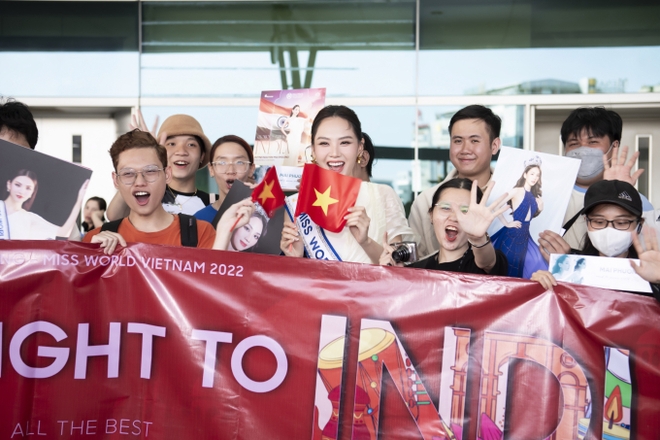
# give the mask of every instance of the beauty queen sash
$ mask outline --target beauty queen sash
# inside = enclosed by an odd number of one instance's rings
[[[6,240],[10,239],[10,235],[8,217],[6,210],[6,207],[4,201],[0,201],[0,240]]]
[[[296,223],[298,230],[302,237],[307,257],[321,260],[342,261],[342,259],[337,252],[326,235],[325,230],[313,222],[311,218],[305,213],[300,214],[298,218],[294,220],[293,214],[295,213],[298,194],[286,197],[286,203],[285,208],[290,220]]]

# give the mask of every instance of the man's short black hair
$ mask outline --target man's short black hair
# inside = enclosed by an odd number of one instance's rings
[[[583,129],[586,129],[589,134],[598,137],[608,136],[610,139],[610,143],[616,141],[620,142],[623,122],[618,113],[601,107],[582,107],[574,110],[563,123],[561,129],[561,139],[564,146],[571,135],[579,136]]]
[[[4,104],[0,105],[0,131],[7,130],[22,134],[26,139],[31,149],[35,149],[38,138],[38,130],[32,114],[27,105],[9,98]]]
[[[490,142],[499,137],[501,128],[501,118],[492,112],[492,110],[482,105],[470,105],[460,110],[452,116],[449,126],[449,132],[451,137],[452,128],[455,123],[461,120],[470,119],[476,119],[483,120],[486,124],[490,137]]]

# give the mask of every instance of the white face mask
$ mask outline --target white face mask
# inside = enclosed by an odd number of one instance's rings
[[[628,250],[632,243],[632,233],[629,231],[623,231],[615,229],[611,227],[607,227],[599,230],[588,231],[588,237],[595,248],[602,254],[609,257],[613,257],[619,255]]]
[[[599,149],[586,146],[581,146],[569,152],[564,156],[580,159],[581,161],[580,167],[578,173],[578,178],[585,179],[590,179],[595,177],[604,170],[603,159],[604,153]]]

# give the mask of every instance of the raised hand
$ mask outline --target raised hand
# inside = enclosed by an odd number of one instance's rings
[[[157,115],[152,126],[151,131],[147,126],[140,109],[138,108],[135,114],[131,114],[131,121],[129,125],[131,130],[138,129],[142,131],[151,133],[154,138],[156,138],[157,131],[159,119]]]
[[[634,186],[639,178],[643,173],[645,169],[639,169],[632,174],[632,168],[634,167],[640,152],[633,153],[631,157],[626,162],[629,146],[624,146],[621,150],[621,154],[619,154],[619,147],[613,147],[611,161],[608,160],[606,155],[603,156],[604,169],[603,180],[615,180],[624,181]]]
[[[510,198],[509,194],[505,193],[490,205],[487,205],[487,201],[496,182],[491,182],[484,194],[480,203],[477,203],[477,181],[475,180],[472,184],[470,202],[467,212],[455,212],[457,220],[461,228],[466,234],[471,242],[483,238],[494,219],[505,212],[509,207],[505,204]]]
[[[654,229],[647,227],[643,229],[644,247],[643,247],[636,232],[633,232],[633,244],[640,260],[640,264],[636,264],[634,261],[630,260],[630,264],[637,274],[645,280],[655,284],[660,283],[660,249],[658,245],[658,240]]]

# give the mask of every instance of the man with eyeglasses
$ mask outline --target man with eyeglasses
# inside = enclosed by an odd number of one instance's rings
[[[216,200],[216,195],[207,193],[197,188],[195,180],[196,172],[208,164],[210,155],[211,143],[205,135],[199,122],[194,118],[188,115],[179,114],[168,117],[161,126],[155,138],[166,148],[169,166],[171,170],[172,176],[168,183],[162,201],[165,211],[174,214],[182,213],[192,215]],[[106,212],[107,219],[114,220],[128,215],[128,206],[117,193],[110,203]],[[138,118],[141,122],[133,124],[145,132],[149,132],[140,114]]]
[[[84,242],[101,244],[107,254],[113,253],[117,245],[125,246],[127,242],[140,242],[144,243],[179,246],[185,243],[186,235],[182,233],[184,225],[183,219],[192,223],[196,232],[196,247],[225,249],[231,233],[223,227],[218,237],[210,224],[184,215],[168,213],[160,202],[172,177],[172,171],[168,164],[167,151],[149,133],[138,130],[134,130],[119,137],[111,147],[110,152],[115,170],[113,174],[114,185],[130,209],[130,214],[119,223],[116,232],[98,227],[84,236]],[[227,222],[233,222],[236,217],[242,217],[243,224],[249,220],[253,207],[251,203],[244,201],[227,211]]]
[[[628,147],[619,148],[621,139],[623,122],[621,118],[616,112],[600,107],[587,107],[574,110],[563,123],[561,129],[561,139],[565,149],[565,156],[580,159],[581,162],[574,188],[564,219],[566,232],[563,237],[553,231],[545,231],[540,234],[539,241],[541,251],[545,258],[549,259],[549,253],[568,253],[571,249],[584,250],[587,227],[585,218],[580,216],[568,228],[568,223],[584,206],[585,194],[592,184],[605,180],[621,180],[634,185],[644,170],[631,172],[640,153],[636,152],[627,161]],[[651,203],[641,194],[644,216],[652,227],[656,226]]]

